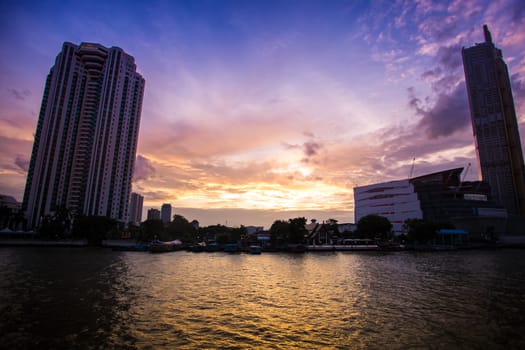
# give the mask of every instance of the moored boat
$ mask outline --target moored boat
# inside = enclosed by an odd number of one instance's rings
[[[181,241],[177,240],[168,242],[158,241],[160,240],[155,240],[150,243],[149,247],[149,251],[152,253],[158,253],[169,252],[173,251],[178,250],[182,247],[182,245]]]
[[[233,253],[241,252],[240,251],[240,249],[239,244],[235,243],[227,243],[229,244],[224,244],[223,248],[224,252]]]
[[[248,253],[253,254],[261,254],[262,250],[261,246],[257,245],[250,245],[248,248]]]

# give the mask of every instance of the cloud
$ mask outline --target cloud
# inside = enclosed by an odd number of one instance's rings
[[[461,51],[462,45],[456,44],[457,45],[442,46],[438,49],[437,56],[438,63],[440,64],[444,71],[455,71],[462,67],[462,60]]]
[[[423,129],[427,136],[431,138],[446,137],[468,126],[469,126],[469,116],[470,114],[467,99],[465,82],[457,85],[455,89],[450,94],[442,93],[438,95],[436,101],[433,106],[427,109],[422,105],[421,100],[414,96],[411,89],[408,93],[412,95],[409,100],[409,106],[414,110],[416,114],[422,117],[418,124],[418,128]]]
[[[25,172],[27,172],[29,165],[29,160],[26,158],[20,155],[17,155],[15,158],[14,162],[19,168]]]
[[[136,159],[134,172],[133,181],[136,182],[150,179],[155,173],[155,168],[152,163],[149,159],[139,154]]]
[[[25,89],[22,91],[12,88],[7,88],[7,90],[15,99],[24,101],[27,97],[31,96],[31,92],[27,89]]]
[[[510,79],[512,87],[513,94],[515,99],[521,100],[525,100],[525,81],[524,81],[519,73],[518,73],[511,75]]]
[[[322,146],[321,144],[314,141],[307,141],[309,142],[305,142],[303,145],[304,152],[307,157],[310,157],[316,155],[318,151]]]

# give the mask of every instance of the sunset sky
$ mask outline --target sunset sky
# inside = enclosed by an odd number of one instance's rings
[[[321,221],[331,218],[344,222],[354,222],[352,187],[408,177],[415,157],[414,176],[473,163],[465,179],[476,180],[478,175],[460,48],[484,41],[482,26],[487,23],[497,46],[501,48],[510,70],[522,136],[525,130],[525,1],[390,1],[267,1],[44,1],[3,0],[0,5],[0,30],[3,48],[0,54],[0,192],[21,200],[45,79],[65,40],[73,43],[96,42],[108,47],[119,46],[134,57],[139,71],[146,81],[133,190],[145,196],[144,210],[171,202],[174,212],[205,225],[217,224],[270,226],[274,220],[303,216]]]

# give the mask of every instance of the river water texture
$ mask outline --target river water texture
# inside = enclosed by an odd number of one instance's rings
[[[397,252],[353,252],[293,254],[265,253],[261,255],[181,252],[158,254],[135,252],[116,252],[102,248],[57,248],[1,247],[0,255],[0,347],[8,349],[217,349],[319,349],[525,349],[525,250],[467,251],[431,253]]]

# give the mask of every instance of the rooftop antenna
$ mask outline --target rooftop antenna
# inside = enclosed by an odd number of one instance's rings
[[[411,168],[409,175],[409,179],[413,178],[412,177],[415,165],[415,158],[414,156]]]
[[[485,42],[490,43],[492,43],[492,37],[487,25],[485,24],[483,27],[484,32]]]

